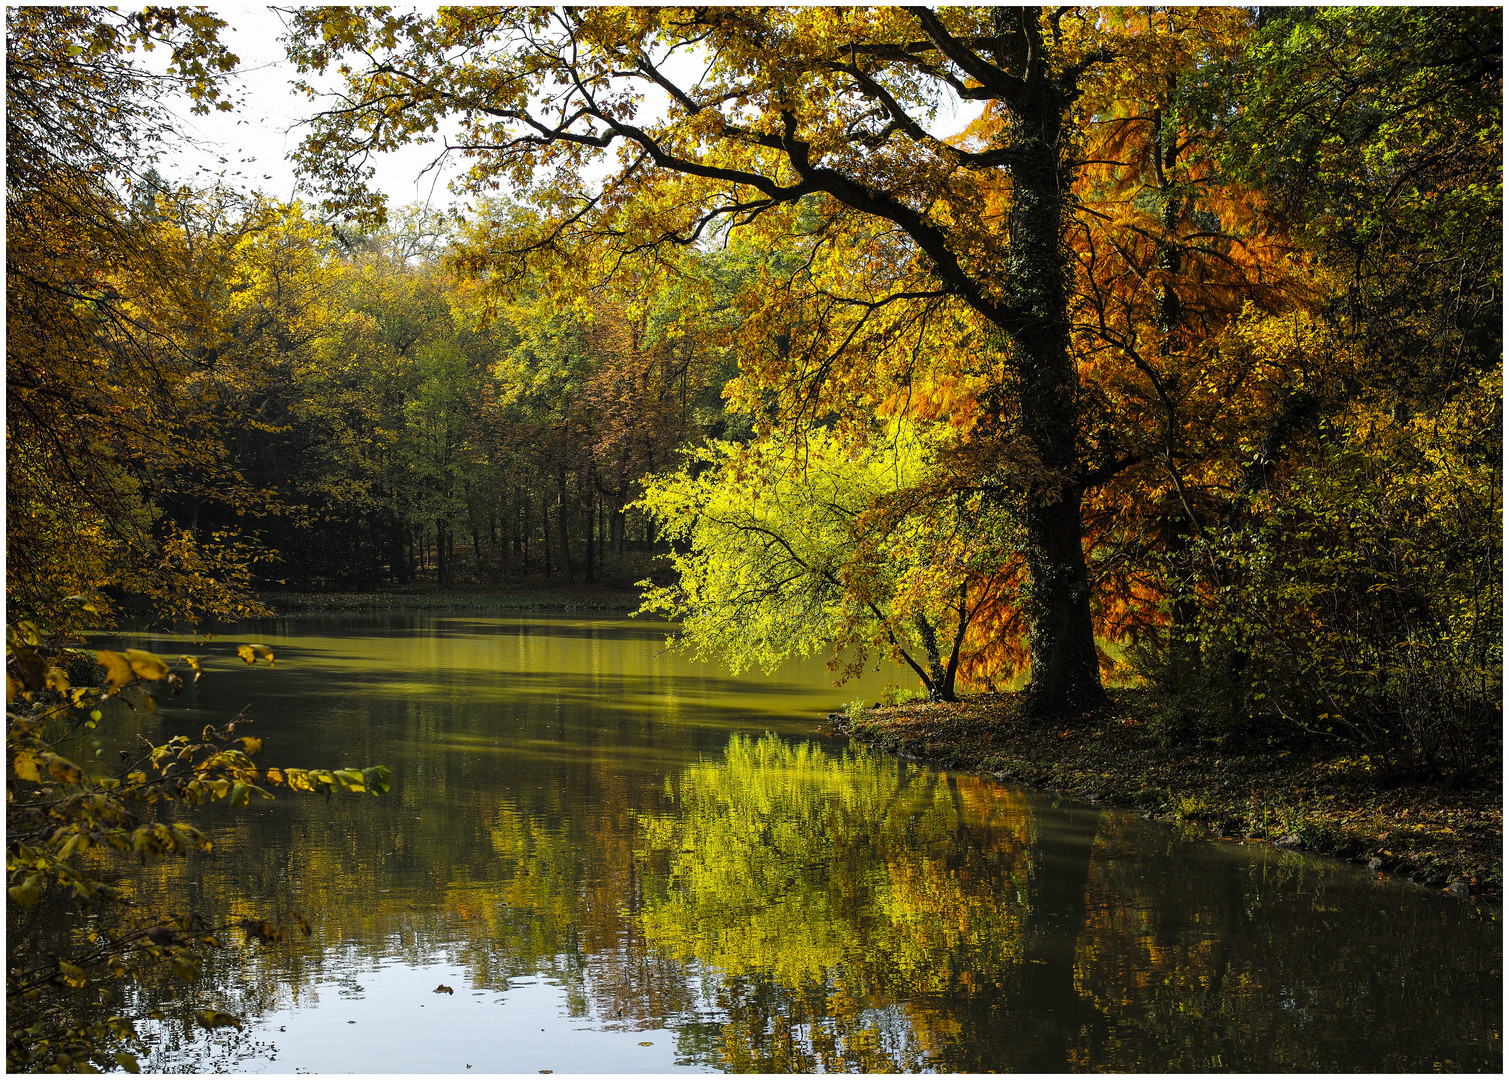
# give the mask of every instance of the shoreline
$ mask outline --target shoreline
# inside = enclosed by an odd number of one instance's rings
[[[828,714],[836,729],[859,743],[939,767],[988,773],[1003,781],[1064,794],[1098,805],[1141,812],[1146,818],[1203,830],[1213,839],[1264,842],[1358,862],[1370,869],[1458,896],[1502,900],[1502,788],[1499,760],[1492,761],[1459,787],[1391,776],[1355,747],[1305,745],[1296,741],[1263,748],[1173,744],[1150,732],[1142,717],[1143,691],[1111,690],[1112,707],[1080,718],[1031,721],[1021,718],[1017,693],[981,694],[957,703],[916,703],[867,709],[858,715]]]
[[[258,597],[274,612],[274,617],[341,612],[402,610],[431,611],[575,611],[627,615],[639,607],[641,594],[638,588],[597,583],[568,585],[522,585],[517,588],[439,588],[428,586],[345,592],[265,592]]]

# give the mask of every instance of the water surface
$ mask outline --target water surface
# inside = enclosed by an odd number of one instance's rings
[[[379,799],[282,797],[233,814],[213,807],[195,818],[217,839],[216,852],[132,876],[145,902],[176,887],[211,920],[301,911],[316,928],[304,943],[226,949],[182,1003],[182,984],[145,985],[140,1004],[166,1003],[143,1068],[156,1071],[496,1072],[851,1071],[1497,1070],[1502,1063],[1500,911],[1292,852],[1197,840],[1123,812],[1104,811],[965,774],[932,770],[865,751],[822,733],[822,714],[861,694],[872,701],[891,674],[834,690],[820,662],[740,679],[665,654],[663,626],[626,620],[385,614],[308,617],[262,625],[215,643],[206,677],[169,708],[129,721],[158,741],[244,710],[271,764],[300,767],[388,764],[395,790]],[[247,1017],[243,1031],[197,1032],[187,1010],[215,1005]],[[271,644],[277,667],[245,668],[232,653],[242,639]]]

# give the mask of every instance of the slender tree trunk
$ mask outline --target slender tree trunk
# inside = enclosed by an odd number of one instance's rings
[[[444,587],[448,584],[447,579],[449,568],[449,561],[447,557],[446,534],[445,520],[437,518],[435,522],[436,526],[436,555],[437,581],[440,587]]]
[[[589,584],[594,582],[596,534],[595,495],[588,490],[586,509],[585,580]]]
[[[393,577],[400,584],[408,584],[411,579],[402,523],[396,520],[390,520],[388,534],[389,560]]]
[[[919,612],[914,617],[914,623],[922,641],[928,665],[929,696],[931,701],[955,701],[956,697],[953,691],[951,672],[945,669],[939,648],[935,630],[931,623]]]
[[[620,506],[611,511],[609,525],[610,542],[609,540],[610,556],[614,564],[618,566],[622,561],[625,547],[626,511]]]
[[[544,485],[544,475],[542,470],[541,478],[542,482],[540,496],[542,515],[541,519],[542,535],[542,555],[544,566],[544,576],[548,579],[551,572],[551,565],[549,527],[549,497]]]
[[[569,546],[569,504],[567,496],[566,469],[563,464],[558,466],[557,477],[558,501],[558,538],[559,542],[558,553],[563,583],[567,585],[575,584]]]

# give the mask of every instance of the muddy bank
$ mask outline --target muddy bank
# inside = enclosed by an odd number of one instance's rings
[[[960,703],[918,703],[866,710],[857,716],[831,715],[840,730],[863,743],[952,768],[993,772],[998,778],[1061,792],[1090,801],[1143,812],[1146,816],[1206,830],[1213,836],[1235,841],[1268,842],[1359,861],[1374,871],[1409,878],[1427,887],[1498,898],[1502,892],[1502,796],[1500,751],[1495,746],[1477,771],[1456,787],[1395,775],[1353,747],[1291,744],[1221,749],[1176,745],[1153,734],[1141,714],[1146,699],[1136,690],[1113,691],[1113,707],[1062,724],[1025,719],[1016,694],[982,695]]]

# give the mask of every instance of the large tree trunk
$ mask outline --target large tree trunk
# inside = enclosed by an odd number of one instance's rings
[[[1025,498],[1026,561],[1030,584],[1026,608],[1031,669],[1028,704],[1038,712],[1077,712],[1104,701],[1093,634],[1080,511],[1083,477],[1078,452],[1078,378],[1070,347],[1066,253],[1062,233],[1072,169],[1061,157],[1063,118],[1070,104],[1042,57],[1035,19],[1020,22],[1034,47],[1022,95],[1012,103],[1009,142],[1013,195],[1009,216],[1011,243],[1008,273],[1013,320],[1003,328],[1012,342],[1023,431],[1044,466],[1044,475],[1030,482]],[[1001,13],[1002,24],[1021,16]]]
[[[1028,689],[1028,706],[1039,713],[1077,713],[1104,702],[1090,609],[1088,578],[1083,554],[1078,490],[1053,503],[1029,504],[1026,523],[1027,541],[1026,559],[1030,582],[1027,606],[1031,679]]]

